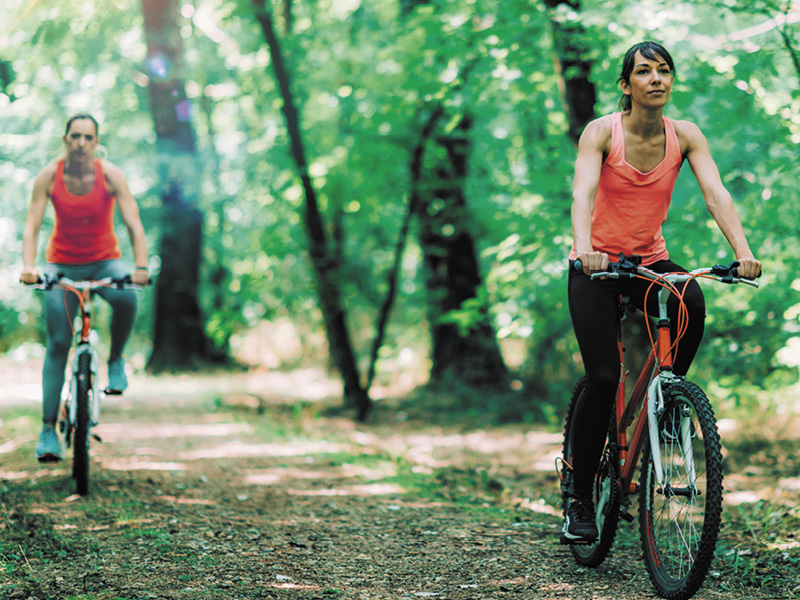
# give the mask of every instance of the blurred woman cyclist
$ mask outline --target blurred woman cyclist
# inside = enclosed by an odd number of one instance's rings
[[[78,114],[68,119],[63,139],[65,155],[44,168],[35,178],[23,239],[23,269],[20,279],[23,283],[35,283],[40,278],[35,266],[39,234],[48,203],[52,203],[55,214],[55,224],[46,249],[46,272],[51,275],[61,273],[73,280],[95,280],[107,277],[122,277],[130,271],[122,261],[118,239],[114,230],[114,213],[116,205],[131,238],[136,268],[132,275],[133,283],[144,285],[148,280],[148,250],[137,204],[130,191],[125,176],[117,166],[94,156],[99,142],[98,122],[90,114]],[[60,404],[67,359],[72,340],[72,322],[77,310],[78,301],[74,294],[55,288],[44,293],[48,340],[43,369],[43,426],[35,453],[40,462],[60,460],[58,439],[54,428]],[[108,362],[108,393],[122,393],[128,386],[122,352],[133,328],[137,311],[137,299],[133,291],[107,288],[96,292],[112,305],[110,354]]]
[[[570,269],[568,288],[570,311],[585,370],[587,402],[576,416],[575,444],[572,465],[574,482],[562,532],[563,543],[593,542],[598,535],[592,502],[592,484],[599,464],[619,378],[619,364],[615,328],[615,299],[622,292],[639,308],[644,310],[644,297],[648,283],[640,280],[589,280],[589,274],[606,270],[610,259],[622,253],[642,256],[642,264],[657,272],[686,271],[670,260],[662,230],[677,177],[683,162],[687,160],[700,186],[709,211],[732,248],[742,277],[756,278],[762,267],[751,252],[740,220],[709,151],[706,139],[695,124],[662,116],[673,87],[674,63],[668,51],[658,43],[647,41],[631,46],[624,58],[619,82],[623,93],[619,111],[589,123],[580,138],[573,185],[572,221],[573,245],[569,259],[582,261],[583,272]],[[702,340],[705,314],[704,298],[697,282],[689,283],[683,295],[688,311],[688,328],[675,357],[674,374],[685,375]],[[677,323],[678,300],[673,296],[667,306],[674,327]],[[657,316],[656,294],[651,294],[645,311]]]

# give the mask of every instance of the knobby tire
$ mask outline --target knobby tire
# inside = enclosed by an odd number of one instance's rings
[[[77,413],[73,440],[73,476],[76,483],[77,493],[82,496],[89,494],[89,439],[92,385],[91,360],[91,355],[87,352],[79,355],[76,392]]]
[[[664,411],[658,419],[659,440],[665,479],[663,487],[658,483],[649,442],[643,449],[639,510],[640,532],[646,564],[651,581],[660,595],[671,600],[686,600],[696,593],[704,581],[713,559],[719,530],[722,506],[722,460],[719,435],[711,405],[701,389],[691,382],[681,381],[671,385],[664,393]],[[686,450],[691,447],[691,461],[687,461]],[[689,476],[690,464],[694,464],[694,476]]]
[[[599,539],[591,545],[570,544],[570,549],[577,564],[589,567],[597,567],[606,559],[609,554],[617,532],[621,500],[617,483],[618,471],[613,431],[613,426],[609,426],[610,437],[605,447],[593,488],[593,500],[598,516]],[[583,376],[576,385],[571,398],[565,421],[563,453],[564,461],[562,465],[562,491],[564,495],[562,510],[566,515],[567,501],[566,494],[572,490],[572,441],[574,429],[574,415],[578,406],[586,400],[586,380]],[[601,495],[606,499],[603,503],[599,502]]]

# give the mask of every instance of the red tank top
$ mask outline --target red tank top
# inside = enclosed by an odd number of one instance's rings
[[[95,170],[94,185],[89,194],[78,196],[69,192],[64,181],[64,160],[57,163],[51,194],[51,200],[55,210],[55,225],[46,250],[46,262],[61,264],[80,264],[121,258],[121,252],[113,224],[115,205],[115,199],[107,189],[103,166],[101,159],[94,159]]]
[[[665,156],[657,166],[647,173],[643,173],[626,162],[622,113],[618,112],[608,116],[611,120],[612,127],[610,151],[602,166],[592,214],[592,245],[594,250],[607,253],[612,261],[622,252],[628,255],[636,254],[642,256],[642,265],[649,265],[669,257],[662,231],[662,225],[666,219],[673,191],[683,160],[677,135],[670,119],[663,117],[666,140]],[[574,245],[569,258],[576,258]]]

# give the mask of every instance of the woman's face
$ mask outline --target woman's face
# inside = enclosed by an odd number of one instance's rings
[[[623,93],[631,97],[632,103],[654,108],[661,107],[667,104],[671,92],[673,81],[672,71],[666,62],[660,56],[650,60],[637,51],[634,60],[634,67],[631,73],[629,83],[624,80],[621,83]]]
[[[63,139],[68,155],[77,158],[93,156],[98,140],[95,124],[89,119],[76,119],[71,124],[69,130]]]

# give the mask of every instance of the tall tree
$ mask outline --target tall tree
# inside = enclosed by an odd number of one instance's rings
[[[281,51],[280,43],[275,31],[272,13],[265,0],[253,0],[257,20],[261,26],[268,45],[272,64],[283,102],[282,108],[290,141],[291,153],[302,184],[305,200],[304,222],[308,233],[310,258],[315,272],[319,298],[327,333],[332,358],[343,379],[345,400],[354,407],[360,420],[365,419],[372,403],[366,389],[362,386],[360,374],[351,342],[338,280],[338,264],[335,253],[331,249],[322,216],[319,209],[316,192],[308,171],[308,165],[301,132],[300,117],[291,88],[289,76]]]
[[[562,18],[556,11],[559,7],[574,11],[580,10],[580,0],[545,0],[545,4],[551,9],[554,49],[563,80],[563,95],[569,123],[569,136],[577,143],[583,129],[588,122],[595,118],[596,89],[590,78],[592,63],[588,56],[591,46],[586,39],[586,32],[580,20]]]
[[[431,114],[420,128],[423,132],[433,124],[435,128],[431,133],[422,136],[421,147],[412,157],[411,170],[413,207],[419,223],[420,243],[425,259],[432,343],[432,361],[431,380],[436,383],[457,379],[469,385],[503,384],[507,379],[508,372],[499,347],[483,290],[483,280],[464,187],[469,169],[472,118],[469,105],[454,110],[446,107],[447,102],[432,103]],[[430,4],[430,0],[400,0],[401,11],[408,16],[418,6]],[[463,83],[448,91],[455,96],[468,79],[474,58],[466,61],[458,79]]]
[[[427,166],[427,172],[411,175],[422,182],[417,194],[416,214],[420,223],[420,239],[426,263],[433,350],[432,381],[441,382],[454,378],[471,385],[501,384],[506,380],[507,370],[497,343],[496,334],[488,313],[487,301],[481,298],[482,280],[475,240],[472,234],[464,184],[467,178],[469,161],[471,117],[462,113],[456,127],[450,131],[439,130],[430,159],[419,166]]]
[[[178,0],[141,0],[147,44],[147,62],[152,113],[156,131],[163,207],[160,247],[161,267],[156,289],[153,348],[148,367],[156,371],[194,367],[209,358],[210,351],[198,298],[202,237],[203,215],[196,205],[199,175],[194,136],[190,121],[191,106],[185,92],[182,46],[178,23]]]

